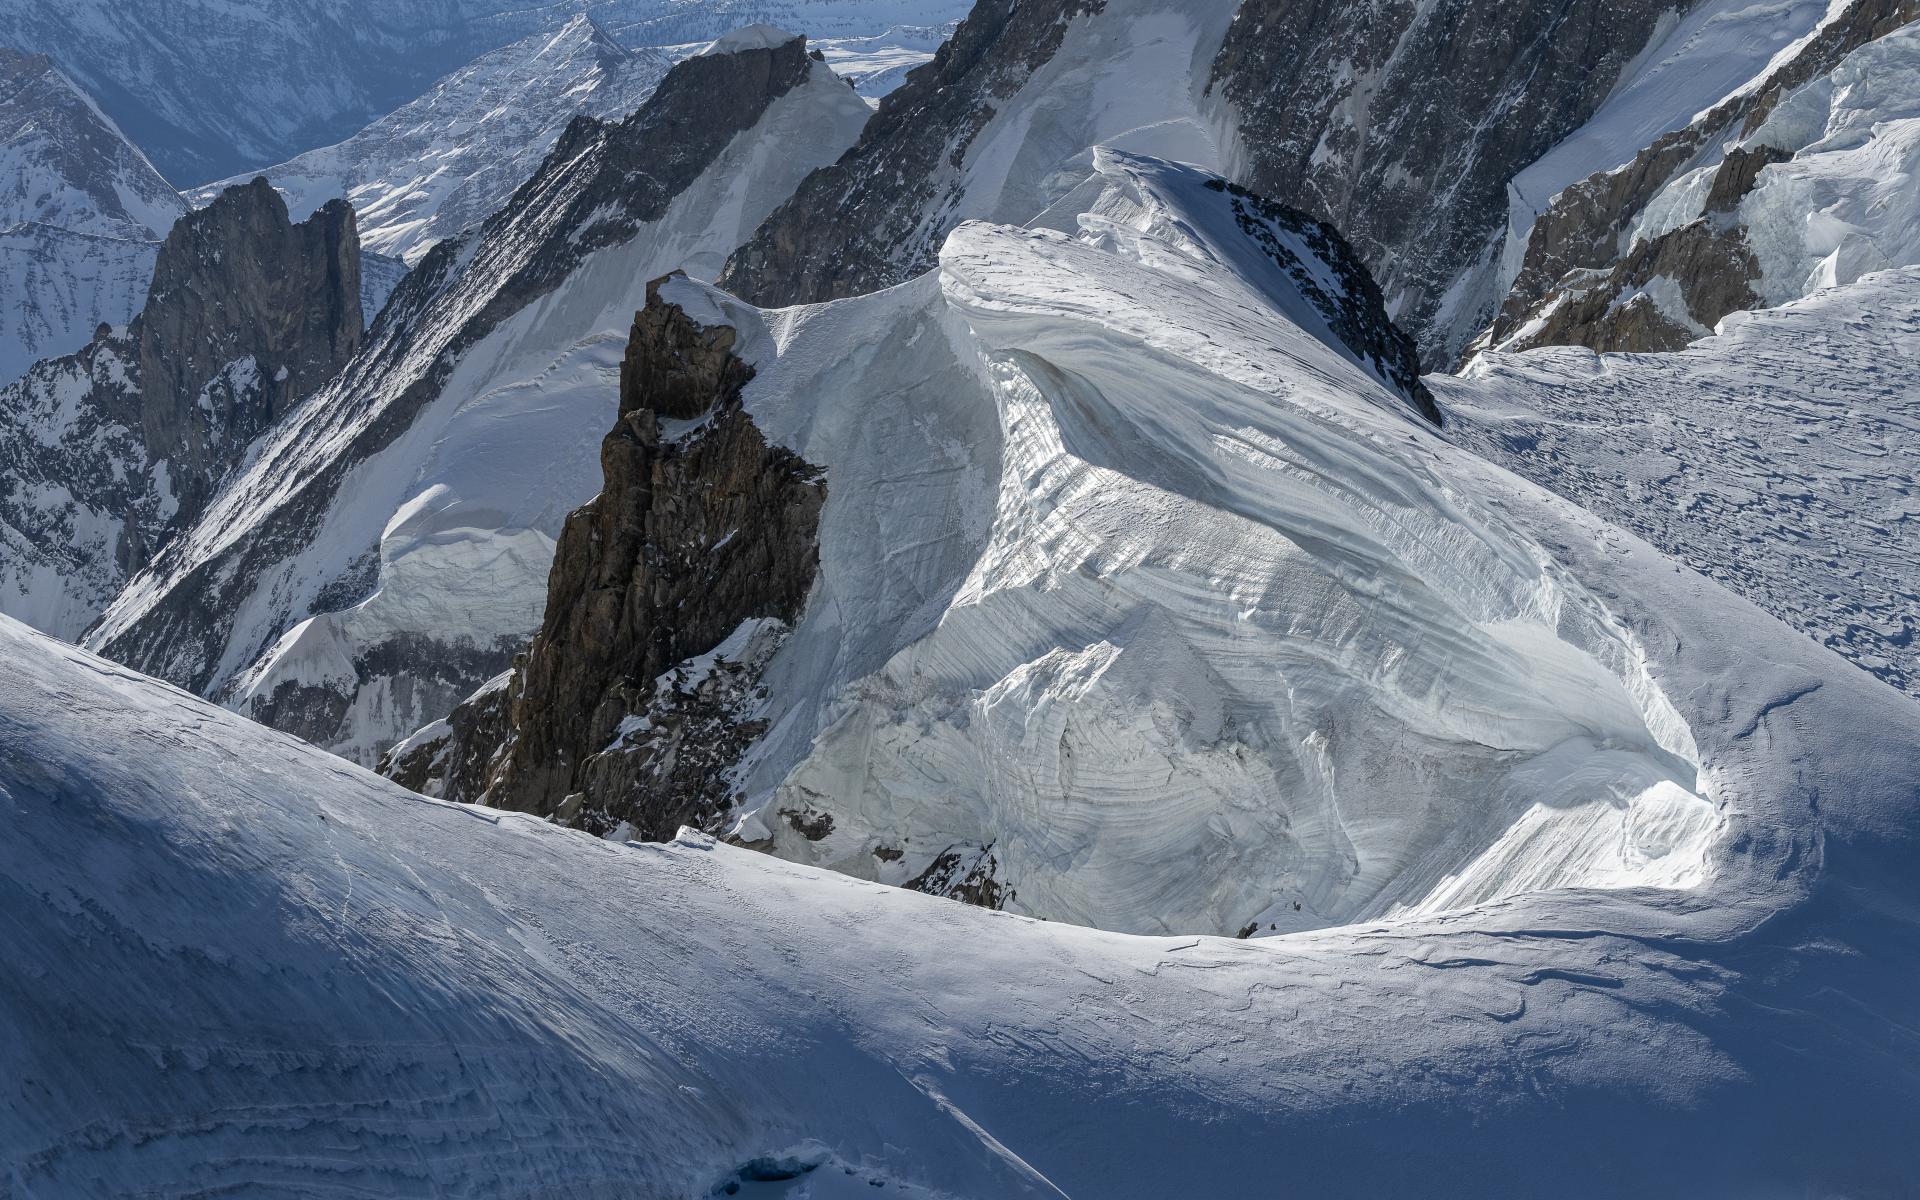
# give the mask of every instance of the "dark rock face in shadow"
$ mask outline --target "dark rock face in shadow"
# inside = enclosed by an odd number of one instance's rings
[[[453,770],[441,794],[539,814],[603,834],[626,821],[638,838],[669,840],[681,825],[710,826],[733,800],[727,772],[764,729],[751,715],[761,668],[802,609],[818,568],[818,523],[826,492],[819,471],[785,448],[768,444],[741,403],[753,369],[735,354],[732,328],[702,326],[659,294],[661,279],[650,285],[623,362],[620,417],[601,447],[605,486],[598,497],[569,516],[556,550],[544,623],[500,699],[487,692],[449,718],[448,749],[424,751]],[[504,742],[496,752],[474,743],[499,733],[498,722],[479,715],[487,705],[507,714]],[[417,762],[389,764],[391,772],[418,787],[434,773]],[[742,627],[761,630],[729,653],[715,654]]]
[[[1105,0],[981,0],[929,63],[913,70],[903,85],[885,97],[857,143],[837,164],[816,170],[728,261],[718,285],[762,307],[779,307],[861,295],[900,283],[935,266],[945,234],[955,225],[953,179],[942,167],[957,167],[998,106],[1056,53],[1072,18],[1102,10]]]
[[[1684,7],[1673,0],[1624,0],[1613,4],[1389,0],[1382,4],[1352,4],[1337,0],[1246,0],[1215,58],[1211,88],[1234,110],[1244,162],[1235,170],[1237,181],[1339,227],[1378,279],[1396,319],[1418,340],[1428,368],[1449,366],[1464,341],[1491,315],[1462,311],[1448,294],[1464,278],[1489,266],[1506,224],[1508,181],[1590,118],[1666,12]]]

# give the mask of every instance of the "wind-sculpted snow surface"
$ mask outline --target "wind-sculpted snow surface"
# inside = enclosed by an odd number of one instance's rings
[[[1451,450],[1427,440],[1425,421],[1330,331],[1304,276],[1287,272],[1235,226],[1233,196],[1190,169],[1102,150],[1096,176],[1033,230],[966,224],[948,238],[937,275],[873,297],[766,316],[680,283],[675,298],[746,330],[749,410],[766,431],[827,472],[820,573],[806,616],[765,674],[770,734],[739,771],[749,811],[737,832],[784,855],[867,877],[971,896],[1036,916],[1129,931],[1275,933],[1555,886],[1698,886],[1723,823],[1689,732],[1650,677],[1638,642],[1501,512],[1449,482]]]
[[[1696,890],[1546,891],[1477,907],[1255,941],[1115,935],[948,903],[689,838],[662,847],[608,843],[524,817],[424,800],[312,748],[0,617],[0,906],[0,1076],[0,1175],[18,1195],[658,1196],[895,1194],[971,1198],[1230,1196],[1283,1179],[1311,1193],[1499,1197],[1899,1195],[1920,1168],[1908,1123],[1920,1091],[1920,1048],[1907,1021],[1916,955],[1912,765],[1920,708],[1642,545],[1495,469],[1460,458],[1395,418],[1367,431],[1523,524],[1632,632],[1694,735],[1725,825]],[[813,321],[857,318],[836,304]]]
[[[690,59],[676,67],[646,107],[620,123],[578,118],[511,206],[470,237],[435,248],[399,289],[364,350],[335,383],[275,433],[204,518],[154,569],[132,582],[92,635],[110,653],[370,764],[388,744],[445,713],[480,682],[498,673],[538,626],[554,539],[567,512],[592,496],[599,480],[595,450],[615,411],[619,357],[648,280],[679,266],[711,275],[727,251],[808,172],[850,145],[870,110],[794,37],[778,47]]]
[[[1904,362],[1920,332],[1920,267],[1873,275],[1774,310],[1728,317],[1717,334],[1673,355],[1602,355],[1567,347],[1482,356],[1461,379],[1434,378],[1462,442],[1634,532],[1909,694],[1920,693],[1920,398]]]

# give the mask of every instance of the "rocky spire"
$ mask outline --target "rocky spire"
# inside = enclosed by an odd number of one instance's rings
[[[77,636],[130,574],[142,568],[201,512],[220,484],[273,421],[335,374],[353,357],[362,339],[359,250],[351,207],[337,200],[298,226],[265,180],[256,180],[179,219],[161,246],[143,310],[123,329],[102,323],[89,343],[72,354],[39,362],[0,393],[0,468],[21,485],[0,501],[0,519],[13,538],[0,558],[0,606],[64,637]]]
[[[784,448],[768,444],[741,403],[754,371],[735,354],[732,328],[702,326],[662,295],[656,279],[635,322],[621,373],[620,416],[602,444],[603,491],[569,517],[556,550],[543,626],[504,690],[491,686],[450,718],[445,742],[406,746],[382,768],[416,787],[429,786],[424,764],[438,760],[456,773],[432,786],[446,796],[532,812],[603,833],[626,821],[640,838],[669,839],[681,825],[709,825],[732,801],[726,772],[761,730],[742,703],[758,687],[755,672],[802,609],[818,568],[817,529],[826,489],[818,470]],[[484,744],[506,735],[503,753]],[[713,660],[675,672],[703,654]]]
[[[246,446],[294,403],[334,376],[359,348],[365,324],[361,307],[359,250],[353,209],[342,200],[330,201],[304,223],[294,224],[282,199],[261,176],[180,219],[162,245],[145,307],[132,326],[140,367],[143,431],[150,460],[170,462],[175,492],[184,507],[197,510]],[[229,365],[249,361],[252,365],[229,373]]]

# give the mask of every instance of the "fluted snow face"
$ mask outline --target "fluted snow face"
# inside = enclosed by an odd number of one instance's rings
[[[983,859],[1018,912],[1133,932],[1281,932],[1558,886],[1692,885],[1701,881],[1718,814],[1701,790],[1691,737],[1646,678],[1632,642],[1502,514],[1447,484],[1448,451],[1347,357],[1282,317],[1199,238],[1205,197],[1178,194],[1189,173],[1131,163],[1078,232],[966,224],[947,239],[937,276],[877,297],[777,317],[748,398],[758,420],[829,470],[820,588],[783,659],[796,664],[882,662],[783,714],[756,770],[764,801],[741,832],[772,837],[778,852],[859,875],[906,883],[951,849]],[[892,332],[858,351],[862,383],[829,347],[859,325],[843,311],[921,304],[925,314],[876,322]],[[870,428],[912,411],[917,431],[875,463]],[[832,815],[826,837],[808,835],[788,813]],[[838,410],[845,394],[881,397],[866,414]],[[1172,189],[1141,206],[1140,189]]]

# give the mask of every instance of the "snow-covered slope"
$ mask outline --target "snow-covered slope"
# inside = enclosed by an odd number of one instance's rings
[[[1920,329],[1920,268],[1879,273],[1774,310],[1728,317],[1718,333],[1676,354],[1595,354],[1577,347],[1482,355],[1462,379],[1432,378],[1463,442],[1630,530],[1910,694],[1920,694],[1920,416],[1920,398],[1908,373],[1887,366],[1911,357]]]
[[[972,5],[966,0],[608,0],[591,8],[626,45],[681,46],[706,42],[746,25],[763,24],[807,34],[812,41],[880,37],[896,27],[925,28],[948,26],[965,16]]]
[[[117,0],[8,0],[0,5],[0,44],[48,55],[87,89],[180,188],[259,169],[342,139],[413,99],[437,80],[486,53],[538,33],[555,31],[585,11],[631,48],[708,40],[740,25],[761,22],[825,37],[870,37],[897,25],[942,26],[966,15],[968,0],[580,0],[532,4],[514,0],[314,0],[310,3],[198,0],[129,4]]]
[[[1431,426],[1334,327],[1327,258],[1273,256],[1272,228],[1242,223],[1241,196],[1194,169],[1102,149],[1093,173],[1032,230],[968,223],[949,236],[936,273],[868,297],[765,314],[687,282],[660,291],[703,323],[734,326],[754,372],[745,407],[765,435],[825,472],[817,581],[791,632],[751,624],[661,677],[657,705],[612,709],[601,695],[550,696],[543,681],[575,675],[555,655],[605,656],[608,642],[561,644],[553,616],[509,692],[512,724],[488,802],[549,811],[598,831],[647,810],[646,788],[596,792],[597,760],[661,758],[658,731],[724,659],[756,663],[737,701],[749,748],[723,763],[738,838],[805,862],[1052,919],[1136,932],[1277,933],[1554,887],[1699,886],[1724,820],[1690,733],[1650,674],[1643,647],[1510,516],[1459,479],[1475,461],[1424,433]],[[653,595],[674,594],[676,568],[720,572],[735,532],[716,527],[703,554],[663,543],[642,554]],[[546,708],[606,718],[579,746],[543,734]],[[580,566],[575,546],[566,569],[605,586],[616,565]],[[433,753],[454,764],[477,757],[456,743]],[[529,747],[558,744],[556,762],[528,761]],[[660,622],[707,619],[675,607]]]
[[[878,99],[901,85],[909,71],[931,60],[941,44],[952,36],[956,21],[943,25],[921,26],[895,26],[882,33],[860,36],[819,39],[813,43],[836,71],[853,82],[861,95]]]
[[[1365,379],[1334,374],[1230,420],[1285,421],[1379,469],[1439,472],[1497,528],[1550,550],[1541,575],[1605,605],[1691,730],[1720,821],[1694,889],[1549,890],[1473,907],[1259,940],[1124,936],[982,911],[686,838],[665,847],[607,843],[524,817],[423,800],[309,747],[0,618],[0,906],[0,1076],[0,1175],[21,1195],[193,1194],[571,1196],[1237,1196],[1287,1183],[1316,1194],[1512,1197],[1899,1195],[1920,1169],[1909,1124],[1920,1089],[1920,1050],[1908,1023],[1915,956],[1915,704],[1634,540],[1346,393]],[[1073,320],[993,286],[964,298],[989,347],[1010,336],[1070,366]],[[992,285],[1023,254],[1069,265],[1097,251],[1054,236],[979,229],[955,248],[964,280]],[[885,298],[776,320],[789,355],[839,321],[866,327]],[[1031,416],[1032,449],[1059,427],[1060,396],[1016,396],[1027,361],[1003,368],[1005,412]],[[1174,326],[1133,332],[1134,364],[1203,352]],[[1013,456],[1005,496],[1024,494],[1019,465],[1088,478],[1057,451]],[[1204,421],[1224,415],[1220,365],[1192,358]],[[916,414],[879,403],[880,435],[914,427]],[[1237,451],[1217,459],[1222,478],[1266,469]],[[940,484],[897,462],[896,494]],[[1058,583],[1083,595],[1100,577],[1082,570]],[[924,285],[891,295],[897,307],[931,300]]]
[[[1511,224],[1500,273],[1506,299],[1474,348],[1576,344],[1599,350],[1679,350],[1733,313],[1777,305],[1870,272],[1920,261],[1920,213],[1904,183],[1920,158],[1912,80],[1920,61],[1920,7],[1909,0],[1839,0],[1832,4],[1768,10],[1706,5],[1684,21],[1674,37],[1699,29],[1634,75],[1588,127],[1520,174],[1513,186]],[[1690,117],[1685,107],[1723,88],[1726,94]],[[1628,156],[1620,150],[1651,129],[1661,130]],[[1579,164],[1603,168],[1577,179]],[[1748,32],[1728,49],[1728,33]]]
[[[857,295],[902,282],[933,267],[947,231],[964,219],[1026,224],[1084,179],[1097,143],[1219,170],[1225,157],[1205,96],[1208,66],[1237,8],[1237,0],[1105,0],[1041,0],[1023,5],[991,0],[976,7],[932,64],[887,96],[851,154],[807,181],[729,261],[721,285],[761,305],[775,306]]]
[[[98,324],[124,325],[141,306],[160,240],[187,205],[142,155],[75,85],[46,59],[0,47],[0,384],[12,381],[36,360],[74,352],[90,340]]]
[[[263,180],[228,192],[176,222],[155,254],[144,307],[128,326],[102,330],[75,352],[36,363],[19,379],[0,387],[0,610],[63,637],[78,637],[125,581],[198,514],[226,474],[245,460],[257,435],[350,359],[364,334],[359,261],[351,209],[336,200],[298,225]]]
[[[1495,294],[1513,286],[1534,220],[1557,193],[1586,176],[1630,162],[1644,147],[1761,79],[1776,59],[1789,56],[1817,30],[1831,7],[1825,0],[1784,0],[1759,4],[1748,0],[1706,0],[1671,13],[1643,53],[1626,69],[1605,102],[1580,129],[1517,174],[1509,185],[1509,223]]]
[[[1647,673],[1639,645],[1497,510],[1447,480],[1451,468],[1392,395],[1323,333],[1291,282],[1227,247],[1252,243],[1233,226],[1226,194],[1189,169],[1102,152],[1099,175],[1050,221],[1073,232],[965,224],[946,241],[937,274],[875,297],[759,318],[719,297],[687,300],[740,327],[757,371],[747,406],[768,434],[827,471],[819,582],[798,628],[765,672],[767,737],[737,769],[747,840],[771,839],[776,852],[863,876],[994,898],[997,906],[1057,920],[1142,932],[1282,932],[1548,886],[1697,885],[1721,821],[1690,736]]]
[[[439,240],[465,232],[492,216],[534,172],[570,119],[577,113],[617,121],[639,108],[668,69],[668,59],[652,51],[625,51],[582,13],[556,32],[537,34],[488,54],[442,80],[422,95],[338,144],[310,151],[263,172],[284,195],[297,218],[335,197],[345,197],[356,209],[363,247],[414,264]],[[196,190],[191,197],[202,203],[236,180]]]
[[[1761,277],[1756,290],[1767,305],[1780,304],[1879,270],[1920,263],[1920,190],[1914,186],[1920,163],[1920,25],[1910,25],[1855,50],[1832,72],[1783,100],[1747,143],[1791,153],[1792,158],[1766,167],[1737,210],[1759,263]]]
[[[566,513],[598,489],[597,445],[613,415],[626,330],[651,278],[681,266],[706,275],[806,173],[841,154],[869,113],[866,103],[797,41],[695,57],[679,64],[644,108],[618,124],[578,117],[512,206],[467,238],[435,248],[400,288],[360,359],[273,438],[188,538],[125,591],[90,638],[116,655],[369,763],[389,743],[435,717],[502,667],[538,625],[554,535]]]

